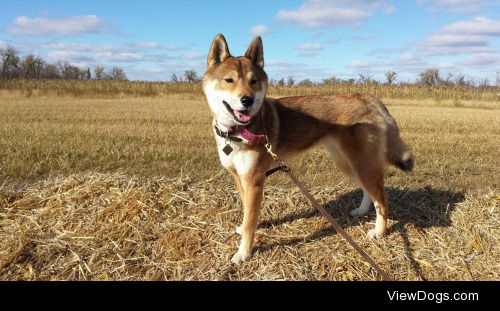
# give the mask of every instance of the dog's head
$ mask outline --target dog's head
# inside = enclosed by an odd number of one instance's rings
[[[231,56],[227,43],[223,35],[218,34],[213,41],[208,57],[208,67],[203,79],[203,90],[208,103],[217,120],[226,126],[241,125],[246,125],[250,123],[253,117],[255,117],[263,105],[268,85],[268,79],[264,69],[263,45],[260,37],[256,37],[251,43],[244,56],[238,57]]]

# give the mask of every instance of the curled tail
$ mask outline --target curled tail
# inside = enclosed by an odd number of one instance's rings
[[[386,107],[382,102],[377,100],[377,105],[379,112],[382,116],[386,127],[387,143],[386,147],[387,149],[387,162],[395,166],[403,171],[408,172],[412,171],[414,167],[415,161],[414,157],[409,148],[407,144],[402,140],[400,136],[399,129],[395,120],[391,115]]]
[[[391,122],[388,123],[387,134],[387,161],[391,164],[395,166],[403,171],[408,172],[412,171],[414,167],[415,161],[414,157],[409,148],[407,144],[401,139],[398,127],[396,121],[392,118]]]

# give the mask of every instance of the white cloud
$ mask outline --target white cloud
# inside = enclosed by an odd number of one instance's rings
[[[295,50],[308,51],[318,51],[323,49],[321,45],[316,43],[303,43],[305,44],[300,44],[294,47]]]
[[[130,53],[124,52],[120,53],[110,52],[102,52],[104,53],[99,53],[95,54],[96,58],[102,60],[110,61],[115,62],[135,62],[140,61],[144,58],[140,55],[135,53]]]
[[[190,60],[202,59],[206,57],[204,54],[198,53],[188,53],[181,55],[182,60],[183,59]]]
[[[479,67],[486,67],[490,68],[492,67],[496,67],[500,65],[500,57],[496,54],[480,53],[462,61],[461,64],[468,66]]]
[[[301,67],[305,66],[305,64],[295,63],[296,62],[291,62],[276,60],[270,60],[266,62],[266,66],[269,67],[281,68],[294,67]]]
[[[468,21],[460,21],[449,25],[443,28],[442,33],[458,34],[480,35],[491,36],[500,36],[500,20],[492,20],[485,17],[476,17],[472,20]]]
[[[421,44],[420,49],[420,54],[433,56],[440,55],[448,55],[473,54],[491,52],[490,38],[495,37],[500,37],[500,21],[490,19],[483,17],[477,17],[471,20],[455,22],[442,28],[441,30],[428,36]]]
[[[7,28],[7,32],[12,34],[33,36],[48,35],[73,36],[74,35],[102,33],[110,31],[112,27],[107,21],[94,15],[87,15],[85,16],[71,16],[58,19],[52,19],[44,17],[40,17],[31,19],[25,16],[20,16],[16,18],[11,26]]]
[[[379,58],[383,58],[393,54],[399,54],[404,52],[408,50],[408,48],[401,48],[397,47],[399,48],[377,48],[370,51],[368,53],[369,56],[375,56]]]
[[[482,11],[489,6],[498,5],[498,1],[492,0],[418,0],[417,3],[423,5],[428,5],[428,10],[431,12],[446,11],[454,13],[473,13]]]
[[[429,68],[436,68],[440,70],[443,76],[460,72],[481,72],[492,75],[500,64],[500,52],[497,44],[500,37],[500,21],[482,17],[476,17],[468,20],[458,21],[445,26],[435,32],[428,35],[423,41],[400,48],[384,48],[372,50],[368,55],[382,59],[381,63],[365,60],[356,60],[348,64],[345,68],[358,69],[368,68],[371,70],[376,67],[394,70],[399,73],[401,77],[412,77],[408,74],[416,75]],[[387,62],[384,67],[384,61]]]
[[[437,56],[468,55],[482,53],[492,53],[492,49],[489,47],[471,47],[449,46],[425,46],[418,49],[418,53],[423,56]]]
[[[45,49],[64,51],[88,52],[123,52],[129,49],[119,46],[115,46],[108,44],[93,44],[71,43],[62,43],[60,42],[56,43],[44,43],[38,46]]]
[[[277,60],[270,60],[266,62],[268,75],[272,78],[277,79],[284,77],[292,76],[298,80],[309,78],[307,79],[318,80],[327,77],[331,75],[327,68],[315,68],[303,63],[285,61]]]
[[[130,43],[121,45],[99,44],[75,43],[50,42],[41,44],[40,47],[47,49],[69,51],[90,52],[94,52],[98,53],[107,52],[123,53],[128,52],[138,52],[138,50],[153,50],[157,49],[159,50],[178,51],[183,49],[174,45],[164,44],[160,44],[153,42],[146,42]]]
[[[421,58],[410,53],[407,53],[402,55],[398,58],[395,60],[396,65],[404,67],[413,67],[411,68],[419,67],[417,68],[423,67],[428,65],[429,64],[421,59]]]
[[[52,51],[47,54],[45,60],[50,63],[61,62],[59,61],[65,62],[69,62],[73,64],[78,63],[90,62],[94,60],[92,57],[83,53],[74,51]]]
[[[161,44],[154,42],[136,42],[129,45],[133,48],[140,49],[158,49],[170,51],[175,51],[182,50],[182,48],[172,44]]]
[[[323,48],[320,44],[314,43],[305,43],[297,45],[293,48],[293,49],[301,52],[296,55],[303,58],[311,58],[316,57]]]
[[[270,31],[269,27],[265,25],[261,24],[260,24],[251,28],[250,33],[251,34],[254,36],[265,35],[269,33]]]
[[[291,10],[281,10],[277,13],[276,18],[302,28],[326,28],[347,25],[355,25],[362,21],[372,17],[372,11],[381,7],[387,13],[395,12],[395,8],[389,4],[389,1],[385,0],[305,0],[303,4],[298,8]]]
[[[126,62],[130,63],[151,62],[164,62],[172,57],[165,55],[161,54],[157,55],[151,54],[145,54],[125,52],[104,52],[102,53],[96,53],[95,56],[96,59],[101,61],[102,60],[109,62]]]
[[[85,44],[65,43],[43,43],[45,44],[41,44],[41,47],[46,49],[50,49],[64,51],[88,52],[94,50],[95,46],[94,46],[90,44]]]
[[[0,49],[4,49],[8,47],[8,44],[6,42],[2,41],[0,41]]]
[[[482,46],[486,46],[488,43],[487,39],[481,36],[473,35],[462,34],[458,33],[450,34],[439,32],[431,35],[424,41],[424,45],[430,47],[466,47],[475,46],[473,47]]]
[[[347,68],[356,69],[378,69],[386,67],[390,65],[391,64],[387,62],[377,61],[368,61],[354,60],[352,61],[346,65]]]
[[[277,17],[278,19],[292,23],[305,28],[322,28],[338,26],[355,23],[368,18],[372,15],[368,13],[369,12],[350,9],[334,8],[325,9],[321,10],[313,8],[302,7],[298,10],[292,11],[279,11]]]
[[[298,57],[307,58],[313,58],[317,56],[318,56],[319,53],[316,51],[304,51],[297,54]]]

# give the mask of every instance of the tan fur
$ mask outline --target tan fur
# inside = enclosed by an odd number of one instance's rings
[[[355,182],[361,186],[365,194],[362,205],[352,215],[361,215],[366,213],[371,199],[374,203],[377,215],[375,228],[367,234],[373,238],[383,237],[387,227],[388,201],[384,186],[384,169],[387,164],[392,164],[409,171],[413,166],[413,158],[406,145],[400,138],[397,124],[383,104],[377,99],[359,94],[349,94],[344,96],[300,96],[275,99],[263,98],[252,107],[252,122],[246,128],[254,134],[267,134],[274,151],[282,158],[288,158],[312,147],[321,144],[327,148],[339,168]],[[209,54],[209,65],[203,81],[205,95],[216,120],[226,126],[233,126],[230,114],[219,106],[223,100],[238,106],[238,99],[245,96],[257,97],[267,90],[267,76],[263,70],[264,62],[261,38],[255,38],[244,57],[232,58],[223,35],[218,35],[215,39]],[[248,260],[251,256],[254,237],[262,202],[265,179],[265,172],[276,165],[266,151],[263,145],[256,145],[245,142],[231,143],[235,150],[229,157],[220,151],[227,142],[215,134],[221,162],[234,176],[244,207],[243,224],[236,230],[243,236],[237,253],[233,256],[232,261],[238,263]],[[226,79],[232,79],[232,83],[225,82]]]

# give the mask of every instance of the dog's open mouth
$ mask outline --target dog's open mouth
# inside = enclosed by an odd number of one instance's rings
[[[231,108],[229,104],[225,101],[223,101],[223,103],[226,108],[234,118],[234,119],[238,124],[242,125],[246,125],[250,123],[251,119],[251,114],[250,110],[236,110]]]

